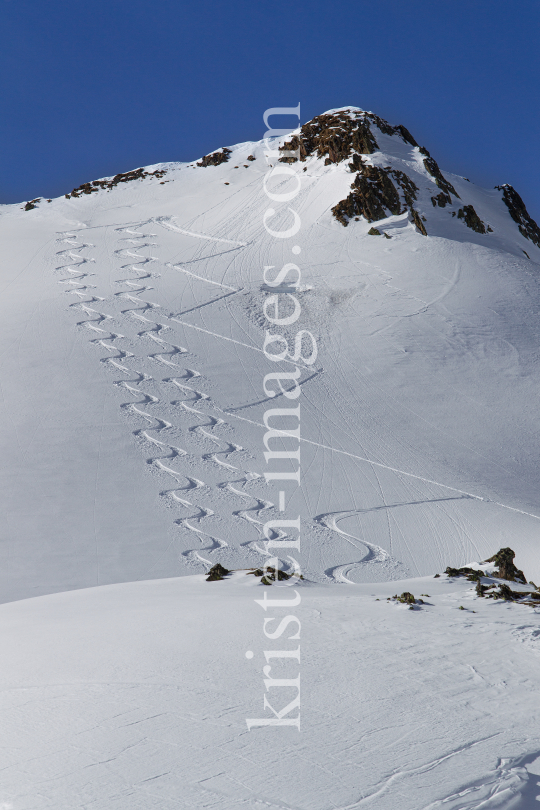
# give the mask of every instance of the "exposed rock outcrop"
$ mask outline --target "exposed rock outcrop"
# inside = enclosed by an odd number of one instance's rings
[[[463,219],[466,225],[473,230],[478,233],[484,234],[488,232],[488,228],[479,217],[472,205],[467,205],[458,210],[457,216],[459,219]]]
[[[460,198],[452,184],[447,181],[436,162],[428,153],[428,157],[424,158],[424,165],[429,174],[434,178],[436,184],[442,191],[448,193],[446,194],[452,193],[455,197]],[[425,149],[423,153],[428,152]]]
[[[346,217],[363,216],[369,222],[380,220],[389,216],[388,211],[392,214],[401,214],[401,203],[399,194],[387,171],[374,166],[363,165],[351,186],[353,192],[331,209],[332,213],[342,224],[347,225]]]
[[[325,164],[341,162],[351,156],[354,151],[363,154],[371,154],[379,147],[371,131],[369,119],[365,113],[358,113],[354,119],[346,111],[318,116],[302,126],[299,133],[279,148],[284,154],[279,160],[286,163],[293,163],[298,160],[303,161],[309,156],[315,154],[319,157],[326,157]],[[286,154],[292,152],[296,154]]]
[[[254,569],[247,573],[261,578],[261,584],[266,585],[271,585],[278,581],[289,580],[293,575],[279,569],[269,566],[269,567]],[[299,579],[304,579],[303,575],[299,575]]]
[[[452,202],[450,193],[459,196],[453,187],[442,174],[436,162],[424,148],[420,148],[408,130],[401,125],[393,126],[378,116],[368,112],[343,110],[318,116],[306,124],[281,147],[280,162],[295,163],[313,155],[325,159],[325,165],[336,164],[350,159],[349,166],[351,173],[356,173],[355,181],[351,185],[351,193],[332,208],[332,214],[346,227],[350,219],[362,217],[371,223],[410,210],[412,220],[422,234],[427,235],[424,219],[413,207],[417,198],[418,187],[408,175],[397,169],[367,165],[361,156],[372,154],[380,148],[373,128],[386,135],[399,135],[404,142],[419,149],[425,155],[424,164],[442,193],[433,198],[433,204],[443,207]]]
[[[421,218],[418,212],[411,207],[411,218],[413,222],[419,231],[422,235],[427,236],[427,231]]]
[[[379,148],[371,127],[374,123],[382,133],[390,135],[398,134],[403,140],[413,146],[417,146],[416,141],[403,125],[393,126],[375,114],[359,111],[339,111],[318,116],[302,126],[299,133],[294,136],[279,149],[284,153],[279,161],[292,164],[298,160],[303,161],[309,156],[315,154],[319,157],[325,157],[325,164],[338,163],[348,158],[354,153],[371,154]]]
[[[349,166],[357,172],[355,179],[351,185],[352,192],[343,200],[338,203],[331,209],[334,216],[346,227],[350,218],[362,216],[369,222],[377,221],[392,215],[398,215],[409,209],[413,211],[413,202],[419,189],[412,180],[404,173],[398,170],[394,170],[389,167],[382,168],[365,164],[359,155],[355,155]],[[403,201],[398,188],[402,190]]]
[[[507,184],[494,187],[503,191],[503,199],[513,220],[518,224],[520,232],[523,236],[531,241],[538,247],[540,247],[540,229],[537,223],[530,216],[521,197],[511,185]]]
[[[438,206],[444,208],[447,204],[451,204],[452,202],[450,195],[444,192],[441,192],[437,195],[430,198],[434,207]]]
[[[497,585],[488,586],[478,585],[476,591],[477,595],[482,597],[495,599],[502,599],[506,601],[515,601],[535,607],[539,607],[540,597],[540,593],[533,591],[514,591],[506,583],[500,583],[497,588]]]
[[[469,581],[477,581],[481,578],[481,573],[477,569],[473,569],[468,567],[455,568],[448,566],[445,571],[446,575],[450,577],[455,577],[466,576]]]
[[[527,585],[527,581],[522,571],[516,568],[513,562],[515,557],[515,553],[510,547],[500,549],[497,553],[487,560],[487,562],[494,562],[498,567],[498,571],[493,574],[499,578],[511,581],[517,581]]]
[[[513,562],[515,555],[514,551],[509,547],[501,549],[485,562],[495,562],[499,569],[488,575],[481,570],[464,567],[459,568],[447,567],[445,573],[450,577],[457,577],[466,576],[467,580],[476,583],[475,593],[478,597],[514,601],[535,607],[539,607],[540,599],[540,593],[536,585],[532,582],[527,583],[524,573],[516,568]],[[482,582],[482,578],[491,579],[497,579],[517,582],[521,584],[530,586],[530,590],[526,589],[517,591],[512,590],[506,582],[493,582],[487,585]]]
[[[386,168],[388,172],[389,170],[395,180],[402,190],[405,202],[405,207],[411,209],[413,208],[413,201],[417,201],[417,194],[419,190],[415,183],[403,172],[399,170]]]
[[[230,158],[231,150],[225,147],[222,148],[222,149],[202,157],[201,161],[198,161],[196,165],[200,167],[217,166],[227,162]]]
[[[413,594],[409,592],[404,592],[398,596],[397,594],[392,597],[395,600],[401,603],[412,605],[416,604],[416,600]]]
[[[396,134],[400,135],[405,142],[408,143],[414,147],[419,146],[409,131],[402,125],[393,126],[383,119],[376,115],[371,113],[365,113],[376,125],[382,133],[392,136],[392,135]]]

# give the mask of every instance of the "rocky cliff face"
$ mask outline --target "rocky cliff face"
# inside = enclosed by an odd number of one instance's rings
[[[402,172],[389,167],[384,168],[363,164],[359,155],[354,155],[355,161],[349,165],[352,171],[358,170],[355,179],[351,185],[352,192],[347,197],[332,208],[332,213],[343,225],[347,225],[349,219],[358,216],[363,216],[368,222],[379,221],[391,215],[399,215],[409,209],[414,218],[415,211],[413,201],[417,199],[418,188],[412,179]]]

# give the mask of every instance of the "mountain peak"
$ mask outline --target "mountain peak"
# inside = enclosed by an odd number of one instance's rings
[[[407,128],[401,124],[393,125],[376,114],[357,107],[343,107],[329,110],[315,117],[299,128],[279,148],[282,153],[280,162],[292,164],[313,159],[324,160],[324,166],[338,167],[342,163],[346,171],[355,175],[348,194],[331,207],[332,215],[345,227],[352,221],[377,222],[407,213],[421,235],[446,235],[447,227],[441,227],[440,209],[447,209],[446,213],[477,233],[483,235],[494,233],[488,213],[484,222],[484,212],[478,213],[468,187],[466,195],[458,193],[455,183],[449,181],[427,149],[419,145]],[[495,188],[503,192],[502,199],[523,237],[540,247],[540,228],[528,213],[522,199],[512,187],[506,184]]]

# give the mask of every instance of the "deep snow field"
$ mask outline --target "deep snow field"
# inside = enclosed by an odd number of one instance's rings
[[[77,197],[0,207],[2,370],[2,530],[0,580],[2,751],[0,758],[0,809],[133,810],[140,808],[277,808],[281,810],[536,808],[540,768],[539,611],[524,605],[478,599],[470,582],[432,575],[485,558],[510,545],[529,580],[540,581],[539,349],[540,249],[521,235],[498,190],[486,190],[442,169],[460,197],[451,210],[470,204],[493,232],[479,234],[429,198],[439,191],[417,148],[372,126],[380,150],[363,157],[374,166],[393,166],[414,178],[428,236],[420,234],[407,212],[373,223],[391,238],[367,234],[372,224],[360,219],[343,226],[329,210],[348,194],[352,177],[346,162],[329,165],[314,155],[294,166],[302,185],[291,204],[302,222],[292,239],[272,237],[262,225],[265,212],[273,204],[272,230],[288,229],[292,215],[267,197],[262,184],[270,168],[281,167],[263,142],[236,145],[223,165],[164,164],[146,169],[166,172]],[[263,635],[262,594],[290,595],[294,588],[266,588],[242,571],[224,582],[206,583],[202,574],[218,561],[231,570],[263,565],[264,522],[301,515],[301,603],[293,611],[301,621],[301,728],[246,728],[246,718],[264,716],[263,649],[280,649]],[[314,364],[299,363],[301,394],[296,402],[264,393],[263,376],[295,367],[264,357],[266,280],[291,261],[300,267],[300,317],[292,327],[270,329],[289,336],[308,329],[318,341]],[[286,468],[264,460],[264,412],[300,404],[300,487],[286,482],[284,504],[264,472]],[[431,594],[425,605],[412,611],[385,598],[403,591]],[[273,194],[291,191],[291,179],[275,173],[265,181]],[[284,661],[284,677],[296,677],[299,662]]]

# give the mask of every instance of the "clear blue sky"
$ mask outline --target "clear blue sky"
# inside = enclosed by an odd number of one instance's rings
[[[0,151],[1,155],[0,202],[17,202],[39,196],[58,196],[83,182],[160,161],[190,160],[223,145],[263,137],[262,112],[269,107],[301,104],[301,123],[326,109],[351,104],[371,110],[395,124],[402,122],[444,167],[488,187],[507,181],[515,186],[535,218],[540,220],[540,172],[538,159],[540,63],[540,0],[384,0],[342,0],[338,2],[215,0],[153,0],[0,0]]]

